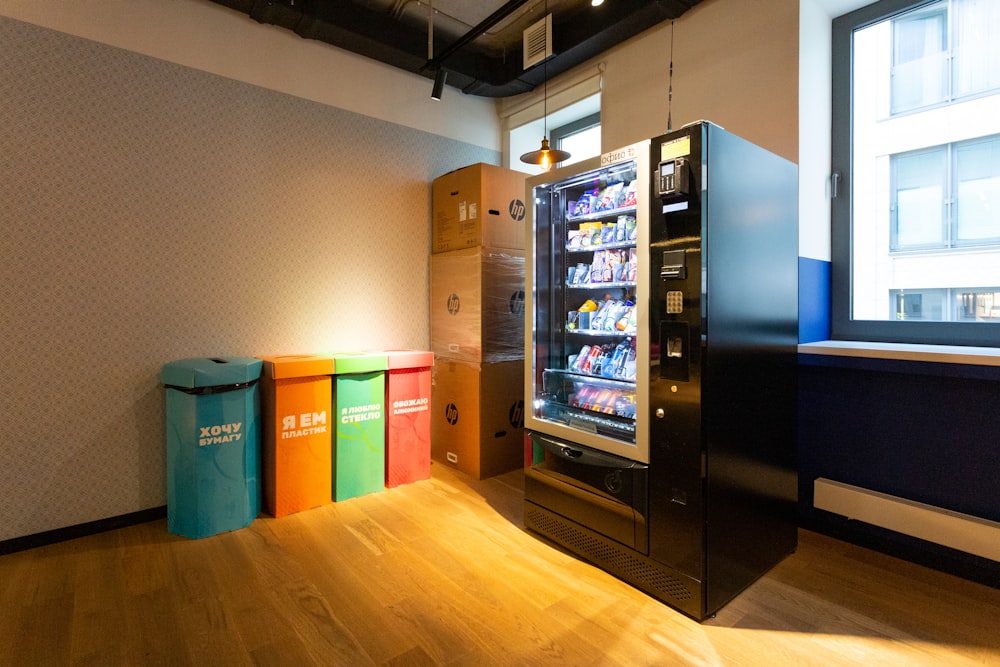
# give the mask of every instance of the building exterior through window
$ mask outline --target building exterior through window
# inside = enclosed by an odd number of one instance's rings
[[[851,62],[851,92],[850,225],[839,229],[835,206],[834,235],[850,233],[849,319],[859,321],[952,322],[1000,323],[1000,0],[939,0],[912,3],[912,8],[853,30]],[[996,337],[994,330],[983,335]]]

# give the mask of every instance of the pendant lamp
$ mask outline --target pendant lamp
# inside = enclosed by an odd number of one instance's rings
[[[543,136],[540,149],[520,155],[520,160],[525,163],[539,166],[544,171],[549,171],[554,165],[571,157],[569,152],[562,150],[550,148],[547,136],[547,63],[548,55],[547,53],[543,63]],[[548,14],[546,0],[545,9],[546,17]]]

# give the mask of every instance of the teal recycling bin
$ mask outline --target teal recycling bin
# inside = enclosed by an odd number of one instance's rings
[[[257,386],[263,360],[250,358],[195,358],[176,361],[163,366],[161,378],[166,390],[167,472],[167,528],[170,533],[193,538],[200,538],[245,527],[255,519],[260,510],[260,400]]]

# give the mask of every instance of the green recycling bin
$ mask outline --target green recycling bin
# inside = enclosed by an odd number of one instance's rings
[[[257,383],[263,366],[261,359],[237,358],[196,358],[174,361],[163,366],[161,377],[166,393],[167,479],[167,528],[170,533],[193,538],[201,538],[248,526],[260,512],[259,458],[260,454],[260,402]]]
[[[334,355],[333,398],[333,411],[337,418],[333,444],[333,497],[336,502],[385,489],[385,374],[387,367],[386,354],[355,353]]]

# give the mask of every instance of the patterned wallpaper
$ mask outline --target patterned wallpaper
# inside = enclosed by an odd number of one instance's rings
[[[443,173],[474,162],[500,163],[499,153],[0,17],[0,283],[0,453],[0,541],[164,505],[165,497],[164,395],[158,375],[163,363],[185,357],[307,353],[428,346],[428,282],[431,180]]]

